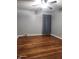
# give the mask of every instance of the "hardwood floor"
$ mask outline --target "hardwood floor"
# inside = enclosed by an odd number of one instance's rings
[[[41,36],[27,36],[19,37],[17,41],[17,56],[20,57],[22,58],[20,59],[62,59],[62,40],[52,36],[48,35],[45,35]]]

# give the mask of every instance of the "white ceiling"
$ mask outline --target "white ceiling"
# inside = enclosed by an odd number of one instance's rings
[[[23,9],[27,10],[25,9],[30,10],[36,10],[42,8],[39,6],[31,6],[33,5],[35,1],[39,1],[37,0],[18,0],[17,3],[17,9]],[[50,5],[53,9],[54,8],[57,6],[62,6],[62,1],[60,0],[58,0],[58,3]],[[47,10],[50,10],[48,7]]]

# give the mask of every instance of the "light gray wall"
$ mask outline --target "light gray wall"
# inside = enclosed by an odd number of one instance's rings
[[[55,35],[61,38],[62,38],[62,11],[56,10],[52,13],[52,19],[51,30],[51,34]]]
[[[42,34],[42,14],[41,13],[37,14],[36,15],[34,11],[24,10],[17,10],[17,33],[18,35],[29,34]]]

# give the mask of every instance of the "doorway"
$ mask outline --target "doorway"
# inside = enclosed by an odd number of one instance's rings
[[[43,15],[43,32],[42,30],[43,35],[47,35],[51,34],[51,15]]]

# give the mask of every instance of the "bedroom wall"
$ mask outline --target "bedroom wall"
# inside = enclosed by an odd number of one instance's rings
[[[17,35],[21,35],[25,34],[32,35],[38,35],[42,34],[42,14],[41,13],[37,14],[33,11],[27,10],[18,10],[17,13]]]
[[[52,13],[52,19],[51,30],[51,34],[60,38],[62,38],[62,11],[56,10]]]

